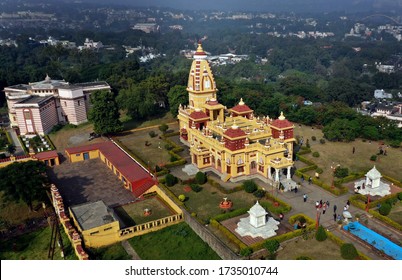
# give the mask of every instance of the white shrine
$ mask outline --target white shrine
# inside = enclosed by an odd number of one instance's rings
[[[391,193],[389,184],[385,183],[381,181],[382,176],[380,172],[377,170],[375,166],[370,170],[370,171],[365,174],[366,178],[355,183],[355,192],[364,195],[370,194],[369,195],[375,196],[377,195],[382,197]]]
[[[278,230],[278,225],[281,223],[277,221],[272,217],[268,216],[268,214],[264,208],[258,202],[247,212],[250,214],[248,217],[240,219],[238,226],[235,230],[240,236],[250,236],[254,238],[257,237],[261,237],[265,239],[273,236],[277,235],[275,231]]]

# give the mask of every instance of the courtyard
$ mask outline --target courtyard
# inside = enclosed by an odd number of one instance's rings
[[[90,202],[94,202],[102,199],[108,207],[114,207],[132,202],[134,198],[131,192],[123,187],[123,183],[117,177],[100,159],[93,159],[74,163],[64,161],[61,165],[53,167],[48,173],[50,181],[56,185],[63,197],[66,208],[70,206]]]

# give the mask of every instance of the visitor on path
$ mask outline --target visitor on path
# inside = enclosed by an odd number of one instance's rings
[[[353,147],[352,152],[354,155],[355,151],[355,147]]]
[[[325,214],[327,207],[326,203],[324,201],[323,205],[322,209],[323,207],[323,214]]]
[[[329,207],[330,205],[329,201],[327,199],[326,204],[326,206]]]
[[[337,216],[337,214],[335,212],[333,215],[334,222],[336,222]]]
[[[305,193],[303,196],[303,201],[306,202],[307,200],[307,195]]]
[[[310,185],[312,182],[312,180],[311,175],[308,180],[309,182]]]
[[[281,212],[279,215],[280,220],[282,221],[284,217],[283,213]]]
[[[341,220],[341,216],[342,215],[338,214],[337,219],[339,222]]]
[[[294,191],[296,194],[298,192],[298,188],[296,184]]]
[[[319,201],[316,201],[316,207],[318,210],[319,206]]]
[[[304,182],[304,176],[302,174],[301,181]]]
[[[337,209],[337,206],[334,204],[333,208],[334,212],[335,213]]]

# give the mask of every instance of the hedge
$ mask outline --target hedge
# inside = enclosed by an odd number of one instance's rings
[[[382,175],[383,178],[388,181],[401,188],[402,188],[402,182],[395,179],[386,175]]]
[[[230,189],[227,189],[223,187],[217,182],[214,180],[210,178],[207,179],[207,180],[209,184],[216,188],[221,192],[225,194],[229,194],[237,192],[243,190],[243,186],[241,185],[235,187]]]
[[[249,208],[240,208],[223,214],[220,214],[214,217],[213,219],[219,222],[232,218],[238,216],[245,214],[248,212]]]
[[[226,236],[226,237],[237,245],[238,245],[240,250],[247,248],[248,246],[236,237],[236,235],[234,234],[229,230],[225,227],[220,224],[217,220],[211,218],[210,225],[216,228]]]
[[[50,146],[52,150],[56,150],[56,149],[53,143],[48,135],[45,135],[44,138],[46,139],[47,143],[49,143]]]

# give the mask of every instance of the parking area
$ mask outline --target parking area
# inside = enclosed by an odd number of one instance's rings
[[[102,199],[108,207],[114,207],[132,202],[134,201],[134,197],[131,192],[125,189],[122,182],[117,177],[100,159],[92,159],[80,162],[71,163],[66,160],[61,165],[53,167],[48,173],[50,181],[56,185],[62,195],[64,202],[66,208],[70,206],[90,202],[94,202]]]

